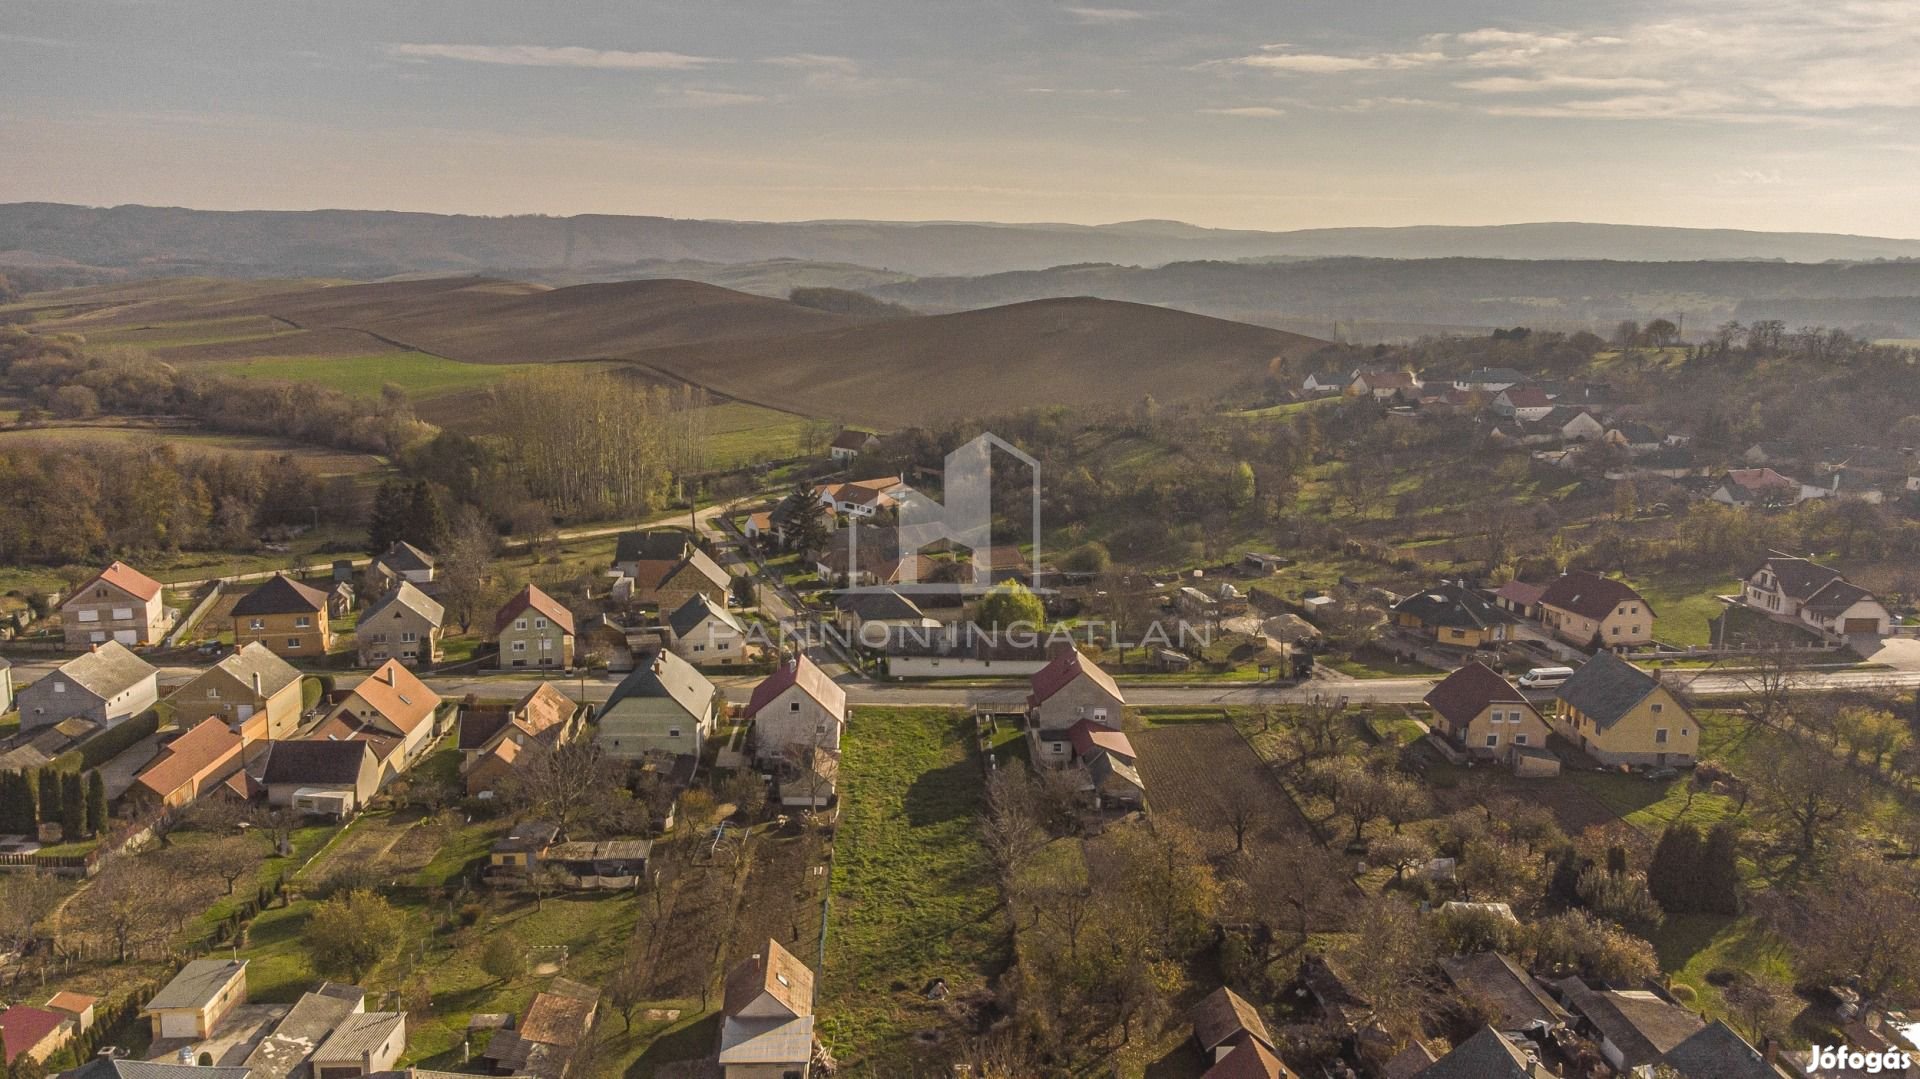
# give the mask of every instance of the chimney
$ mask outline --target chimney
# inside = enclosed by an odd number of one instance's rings
[[[384,681],[391,686],[397,684],[396,679],[396,674],[392,665],[392,660],[380,673]]]
[[[251,679],[253,694],[257,697],[262,696],[263,690],[262,675],[257,671],[252,674]]]
[[[195,1060],[194,1046],[190,1045],[182,1045],[177,1052],[177,1061],[179,1065],[189,1067],[194,1066]]]

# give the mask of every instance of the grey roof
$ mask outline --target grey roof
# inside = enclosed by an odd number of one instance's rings
[[[436,563],[432,556],[406,541],[398,541],[377,559],[378,562],[401,572],[433,569]]]
[[[1645,991],[1620,992],[1585,989],[1573,992],[1568,998],[1569,1004],[1620,1051],[1629,1067],[1656,1063],[1706,1025],[1700,1018],[1688,1010]]]
[[[1433,588],[1411,595],[1393,607],[1394,613],[1411,615],[1427,625],[1484,628],[1494,625],[1517,623],[1521,620],[1505,609],[1495,605],[1481,592],[1454,581],[1445,581]]]
[[[307,1074],[306,1063],[334,1029],[360,1005],[365,993],[356,987],[338,986],[328,982],[318,991],[305,993],[245,1060],[255,1079],[286,1079]],[[352,993],[337,992],[348,988]]]
[[[251,685],[254,676],[259,675],[262,695],[270,697],[301,678],[300,672],[262,643],[254,640],[216,664],[216,668],[224,671],[245,684]]]
[[[254,589],[236,603],[230,612],[235,617],[273,614],[319,612],[325,610],[327,598],[325,593],[281,574],[276,574],[273,578]]]
[[[1440,965],[1450,980],[1462,992],[1478,997],[1497,1008],[1499,1029],[1514,1031],[1526,1029],[1534,1021],[1557,1025],[1568,1023],[1572,1017],[1528,974],[1500,952],[1484,952],[1443,959]]]
[[[674,700],[689,717],[698,719],[707,715],[712,705],[715,689],[712,683],[690,664],[671,652],[662,649],[637,654],[635,669],[622,680],[602,707],[601,715],[605,715],[625,698],[636,697]]]
[[[676,529],[658,529],[654,530],[626,532],[617,537],[614,562],[645,561],[671,561],[681,559],[692,539],[687,532]]]
[[[838,611],[856,616],[862,621],[888,621],[917,620],[925,617],[924,611],[905,596],[892,589],[876,591],[861,590],[842,593],[834,600]]]
[[[746,628],[735,615],[723,605],[716,605],[703,593],[696,593],[667,617],[675,638],[683,638],[692,632],[709,617],[717,618],[737,633],[746,634]]]
[[[445,614],[444,607],[410,582],[403,581],[370,607],[360,617],[359,626],[365,627],[392,607],[398,605],[423,617],[432,625],[438,626],[444,623]]]
[[[1823,614],[1838,614],[1860,601],[1874,599],[1873,594],[1867,590],[1842,579],[1836,579],[1824,587],[1805,603],[1806,609]]]
[[[1787,1073],[1767,1061],[1756,1049],[1720,1020],[1716,1020],[1682,1042],[1667,1053],[1664,1061],[1687,1079],[1782,1079]]]
[[[1511,368],[1476,368],[1457,381],[1469,383],[1498,382],[1518,383],[1525,381],[1526,377],[1523,373]]]
[[[355,785],[359,779],[363,758],[373,750],[366,742],[358,740],[288,740],[272,742],[266,766],[261,781],[265,784]]]
[[[682,574],[690,571],[699,573],[711,583],[723,587],[731,586],[731,575],[702,549],[695,547],[689,551],[683,564],[667,577],[669,581]]]
[[[1577,670],[1558,690],[1556,696],[1605,729],[1616,722],[1657,688],[1657,680],[1613,653],[1601,651]]]
[[[1792,599],[1805,601],[1842,576],[1839,572],[1805,558],[1771,554],[1762,565],[1776,576],[1781,593]]]
[[[1419,1079],[1551,1079],[1551,1073],[1535,1061],[1529,1061],[1526,1055],[1499,1033],[1489,1027],[1482,1027],[1480,1031],[1462,1043],[1419,1074]]]
[[[227,959],[199,959],[188,962],[146,1005],[146,1010],[181,1009],[199,1008],[212,1001],[219,991],[238,974],[244,976],[246,961]]]
[[[404,1026],[405,1015],[397,1012],[371,1012],[347,1015],[313,1055],[320,1062],[358,1060],[366,1053],[376,1050],[399,1028]]]
[[[157,670],[117,641],[108,641],[62,665],[58,671],[69,681],[102,698],[111,699],[144,680],[156,676]]]
[[[799,1063],[812,1060],[812,1051],[814,1016],[808,1015],[795,1018],[742,1019],[727,1017],[723,1022],[719,1062],[724,1065]]]
[[[207,1067],[174,1063],[95,1057],[79,1067],[59,1074],[62,1079],[250,1079],[253,1073],[245,1066],[213,1066]]]

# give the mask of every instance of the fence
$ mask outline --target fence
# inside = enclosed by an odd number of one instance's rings
[[[204,593],[196,602],[175,624],[164,637],[162,642],[165,647],[177,647],[221,597],[225,589],[225,581],[217,578],[202,586]]]

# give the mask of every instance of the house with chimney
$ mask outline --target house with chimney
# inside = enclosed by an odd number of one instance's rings
[[[1277,1057],[1275,1043],[1259,1011],[1248,1001],[1229,988],[1222,987],[1201,1000],[1189,1014],[1194,1043],[1209,1066],[1200,1079],[1297,1079],[1297,1075]]]
[[[1423,700],[1435,713],[1437,734],[1449,742],[1455,750],[1480,759],[1507,759],[1515,749],[1545,747],[1549,731],[1547,724],[1527,698],[1504,677],[1480,661],[1469,662],[1439,681]]]
[[[561,603],[535,585],[529,584],[499,609],[494,620],[494,633],[498,646],[498,665],[500,669],[531,668],[572,669],[575,653],[576,624],[573,614]]]
[[[1802,557],[1773,552],[1741,582],[1740,604],[1777,619],[1806,627],[1832,638],[1859,635],[1885,636],[1891,631],[1892,617],[1888,609],[1869,591],[1847,581],[1838,571]]]
[[[461,755],[461,771],[469,797],[493,790],[521,764],[526,754],[554,748],[576,739],[584,728],[591,706],[577,703],[549,683],[543,683],[511,705],[503,708],[465,707],[460,714],[457,744]]]
[[[1394,625],[1446,646],[1465,649],[1496,648],[1509,639],[1511,630],[1521,619],[1463,581],[1443,581],[1433,587],[1411,594],[1391,607],[1390,618]]]
[[[717,725],[716,687],[694,667],[669,650],[657,649],[637,655],[635,667],[615,688],[599,712],[596,743],[607,756],[619,760],[635,760],[657,753],[698,756]]]
[[[810,658],[803,654],[785,659],[775,671],[756,686],[744,715],[753,722],[754,759],[765,762],[787,759],[796,747],[838,751],[847,718],[847,692]]]
[[[284,658],[316,661],[325,657],[333,643],[327,594],[283,574],[276,575],[237,601],[231,611],[236,649],[257,641]]]
[[[1551,722],[1556,731],[1604,765],[1688,765],[1698,759],[1699,729],[1694,717],[1658,679],[1609,651],[1600,651],[1556,690],[1556,703]]]
[[[661,612],[673,611],[697,594],[704,595],[715,604],[726,605],[732,580],[726,571],[695,543],[691,534],[681,529],[655,529],[623,533],[616,540],[614,569],[633,581],[632,596],[637,602],[655,604]]]
[[[64,641],[68,649],[84,649],[111,641],[135,647],[158,644],[168,627],[168,613],[163,603],[161,584],[122,562],[116,561],[67,594],[58,607]]]
[[[358,740],[367,742],[382,764],[381,784],[393,779],[430,745],[437,730],[437,711],[443,700],[397,660],[389,660],[357,684],[336,706],[328,717],[307,736],[314,740]]]
[[[1555,637],[1578,648],[1613,650],[1652,643],[1656,613],[1650,603],[1624,581],[1585,571],[1573,571],[1547,584],[1538,602],[1540,620]]]
[[[223,791],[240,800],[250,800],[258,786],[243,769],[243,752],[247,741],[220,717],[208,717],[162,746],[154,759],[137,774],[125,797],[146,808],[182,808],[213,792]]]
[[[409,580],[402,580],[361,614],[355,633],[359,666],[375,667],[390,661],[397,661],[409,667],[434,664],[440,661],[445,609]]]
[[[369,568],[371,577],[377,581],[383,590],[389,590],[403,582],[410,583],[423,590],[431,591],[436,581],[437,566],[434,557],[410,543],[400,540],[373,560]]]
[[[205,958],[188,961],[162,989],[149,999],[141,1013],[151,1021],[153,1041],[208,1038],[228,1014],[247,1001],[247,961],[228,958]]]
[[[743,664],[755,654],[747,625],[724,605],[713,601],[703,594],[696,594],[665,617],[672,651],[692,664],[708,666],[733,666]]]
[[[874,433],[852,429],[845,429],[837,434],[829,446],[829,456],[832,461],[843,464],[848,463],[861,454],[878,447],[880,440]]]
[[[736,964],[726,975],[718,1062],[726,1079],[760,1079],[777,1075],[785,1079],[807,1079],[812,1074],[815,1054],[814,972],[777,941],[769,938],[762,950]]]
[[[363,808],[381,787],[382,769],[373,747],[364,739],[330,740],[299,740],[269,742],[267,759],[260,778],[269,806],[290,808],[297,813],[342,820]]]
[[[575,1058],[589,1043],[598,1012],[599,992],[590,986],[558,976],[544,990],[537,992],[516,1025],[495,1031],[481,1057],[500,1075],[530,1076],[536,1079],[567,1079],[578,1074],[583,1079],[587,1073],[574,1069]]]
[[[73,1039],[78,1026],[71,1017],[59,1011],[22,1004],[15,1004],[0,1011],[0,1048],[4,1048],[4,1061],[10,1067],[21,1061],[44,1062]]]
[[[1027,724],[1034,763],[1061,768],[1075,762],[1071,732],[1082,720],[1119,733],[1126,704],[1121,692],[1111,676],[1073,647],[1060,650],[1042,669],[1032,675],[1027,700]]]
[[[167,697],[177,717],[186,720],[204,716],[220,718],[247,742],[290,738],[301,722],[303,695],[300,672],[257,640],[247,644],[199,674]]]

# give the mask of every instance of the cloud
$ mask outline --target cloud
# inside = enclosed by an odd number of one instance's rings
[[[1235,106],[1233,107],[1223,107],[1203,108],[1196,111],[1205,114],[1244,118],[1278,118],[1286,115],[1286,110],[1271,106]]]
[[[666,51],[604,50],[570,46],[427,44],[390,44],[384,47],[389,55],[409,60],[445,60],[496,65],[631,70],[693,70],[727,61]]]
[[[1611,77],[1548,74],[1537,76],[1498,76],[1455,82],[1456,87],[1480,93],[1506,94],[1535,93],[1551,90],[1587,90],[1604,91],[1659,90],[1667,88],[1670,84],[1667,80],[1627,76]]]
[[[797,53],[765,58],[761,63],[802,72],[801,82],[809,88],[822,91],[846,93],[872,92],[901,85],[903,80],[876,77],[865,74],[859,62],[849,57],[827,54]]]
[[[1400,70],[1416,67],[1444,59],[1444,54],[1432,53],[1397,52],[1358,56],[1304,53],[1263,52],[1234,59],[1228,62],[1236,65],[1277,72],[1303,74],[1336,74],[1359,71]]]
[[[1086,6],[1068,6],[1062,9],[1082,22],[1112,24],[1142,21],[1159,17],[1159,12],[1125,8],[1096,7]]]
[[[663,97],[687,107],[722,107],[748,105],[764,103],[772,99],[764,95],[738,91],[680,87],[680,88],[661,87],[658,92]]]

